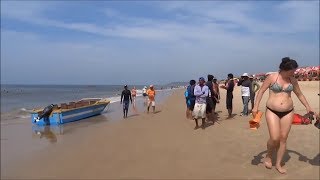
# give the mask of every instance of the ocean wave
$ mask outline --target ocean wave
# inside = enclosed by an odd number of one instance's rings
[[[15,109],[11,111],[7,112],[1,112],[1,121],[11,120],[14,119],[26,119],[30,118],[31,115],[29,114],[33,111],[26,108],[21,108],[19,109]]]
[[[23,108],[21,108],[20,111],[22,113],[30,113],[34,110]]]
[[[110,103],[120,102],[121,98],[121,96],[114,96],[112,97],[107,97],[107,100],[108,98],[111,102]],[[137,98],[138,97],[142,96],[142,94],[137,94]]]

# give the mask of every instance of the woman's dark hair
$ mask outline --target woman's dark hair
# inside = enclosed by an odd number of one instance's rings
[[[189,84],[190,82],[190,85],[192,85],[196,84],[196,81],[194,80],[190,80]]]
[[[233,78],[233,74],[231,73],[229,73],[228,76],[229,78]]]
[[[296,61],[292,59],[291,59],[288,57],[284,57],[283,59],[282,57],[282,62],[280,63],[279,68],[282,71],[287,71],[292,70],[298,68],[298,65]]]

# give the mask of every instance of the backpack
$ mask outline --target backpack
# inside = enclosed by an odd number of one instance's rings
[[[188,99],[189,98],[189,94],[188,90],[189,86],[185,91],[184,94],[185,98]]]
[[[193,87],[189,85],[186,91],[187,91],[188,97],[188,99],[193,100],[195,99],[194,93],[193,90],[194,92],[194,87]]]

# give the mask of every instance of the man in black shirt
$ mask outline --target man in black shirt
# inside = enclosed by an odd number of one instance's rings
[[[209,118],[211,118],[213,106],[213,100],[214,96],[213,85],[212,81],[214,77],[214,76],[209,74],[207,77],[208,79],[207,83],[206,81],[206,86],[208,86],[209,90],[210,91],[208,96],[206,100],[207,101],[206,112]]]
[[[234,74],[230,73],[228,74],[228,78],[226,82],[225,86],[223,86],[221,87],[227,90],[226,99],[226,107],[228,110],[228,118],[232,118],[233,102],[232,103],[233,99],[233,92],[235,84],[233,79],[233,75]]]
[[[132,105],[132,99],[130,89],[129,91],[127,85],[125,85],[121,95],[121,99],[120,103],[122,104],[123,101],[123,118],[126,118],[128,113],[129,105],[129,101],[130,99]]]

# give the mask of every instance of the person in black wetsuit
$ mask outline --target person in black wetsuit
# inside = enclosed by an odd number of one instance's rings
[[[207,104],[206,108],[206,112],[208,119],[211,119],[212,117],[212,110],[214,105],[213,98],[214,98],[213,83],[212,81],[214,77],[214,76],[210,74],[207,76],[208,80],[205,85],[208,86],[209,90],[209,93],[206,100]]]
[[[233,92],[235,84],[234,82],[233,75],[234,74],[230,73],[228,75],[228,79],[225,84],[225,86],[222,86],[222,88],[227,90],[226,97],[226,107],[228,110],[228,118],[232,118],[233,102]]]
[[[121,95],[121,99],[120,103],[122,104],[123,102],[123,118],[126,118],[128,113],[129,105],[129,101],[130,99],[132,105],[132,98],[130,90],[129,91],[127,85],[125,85]]]

